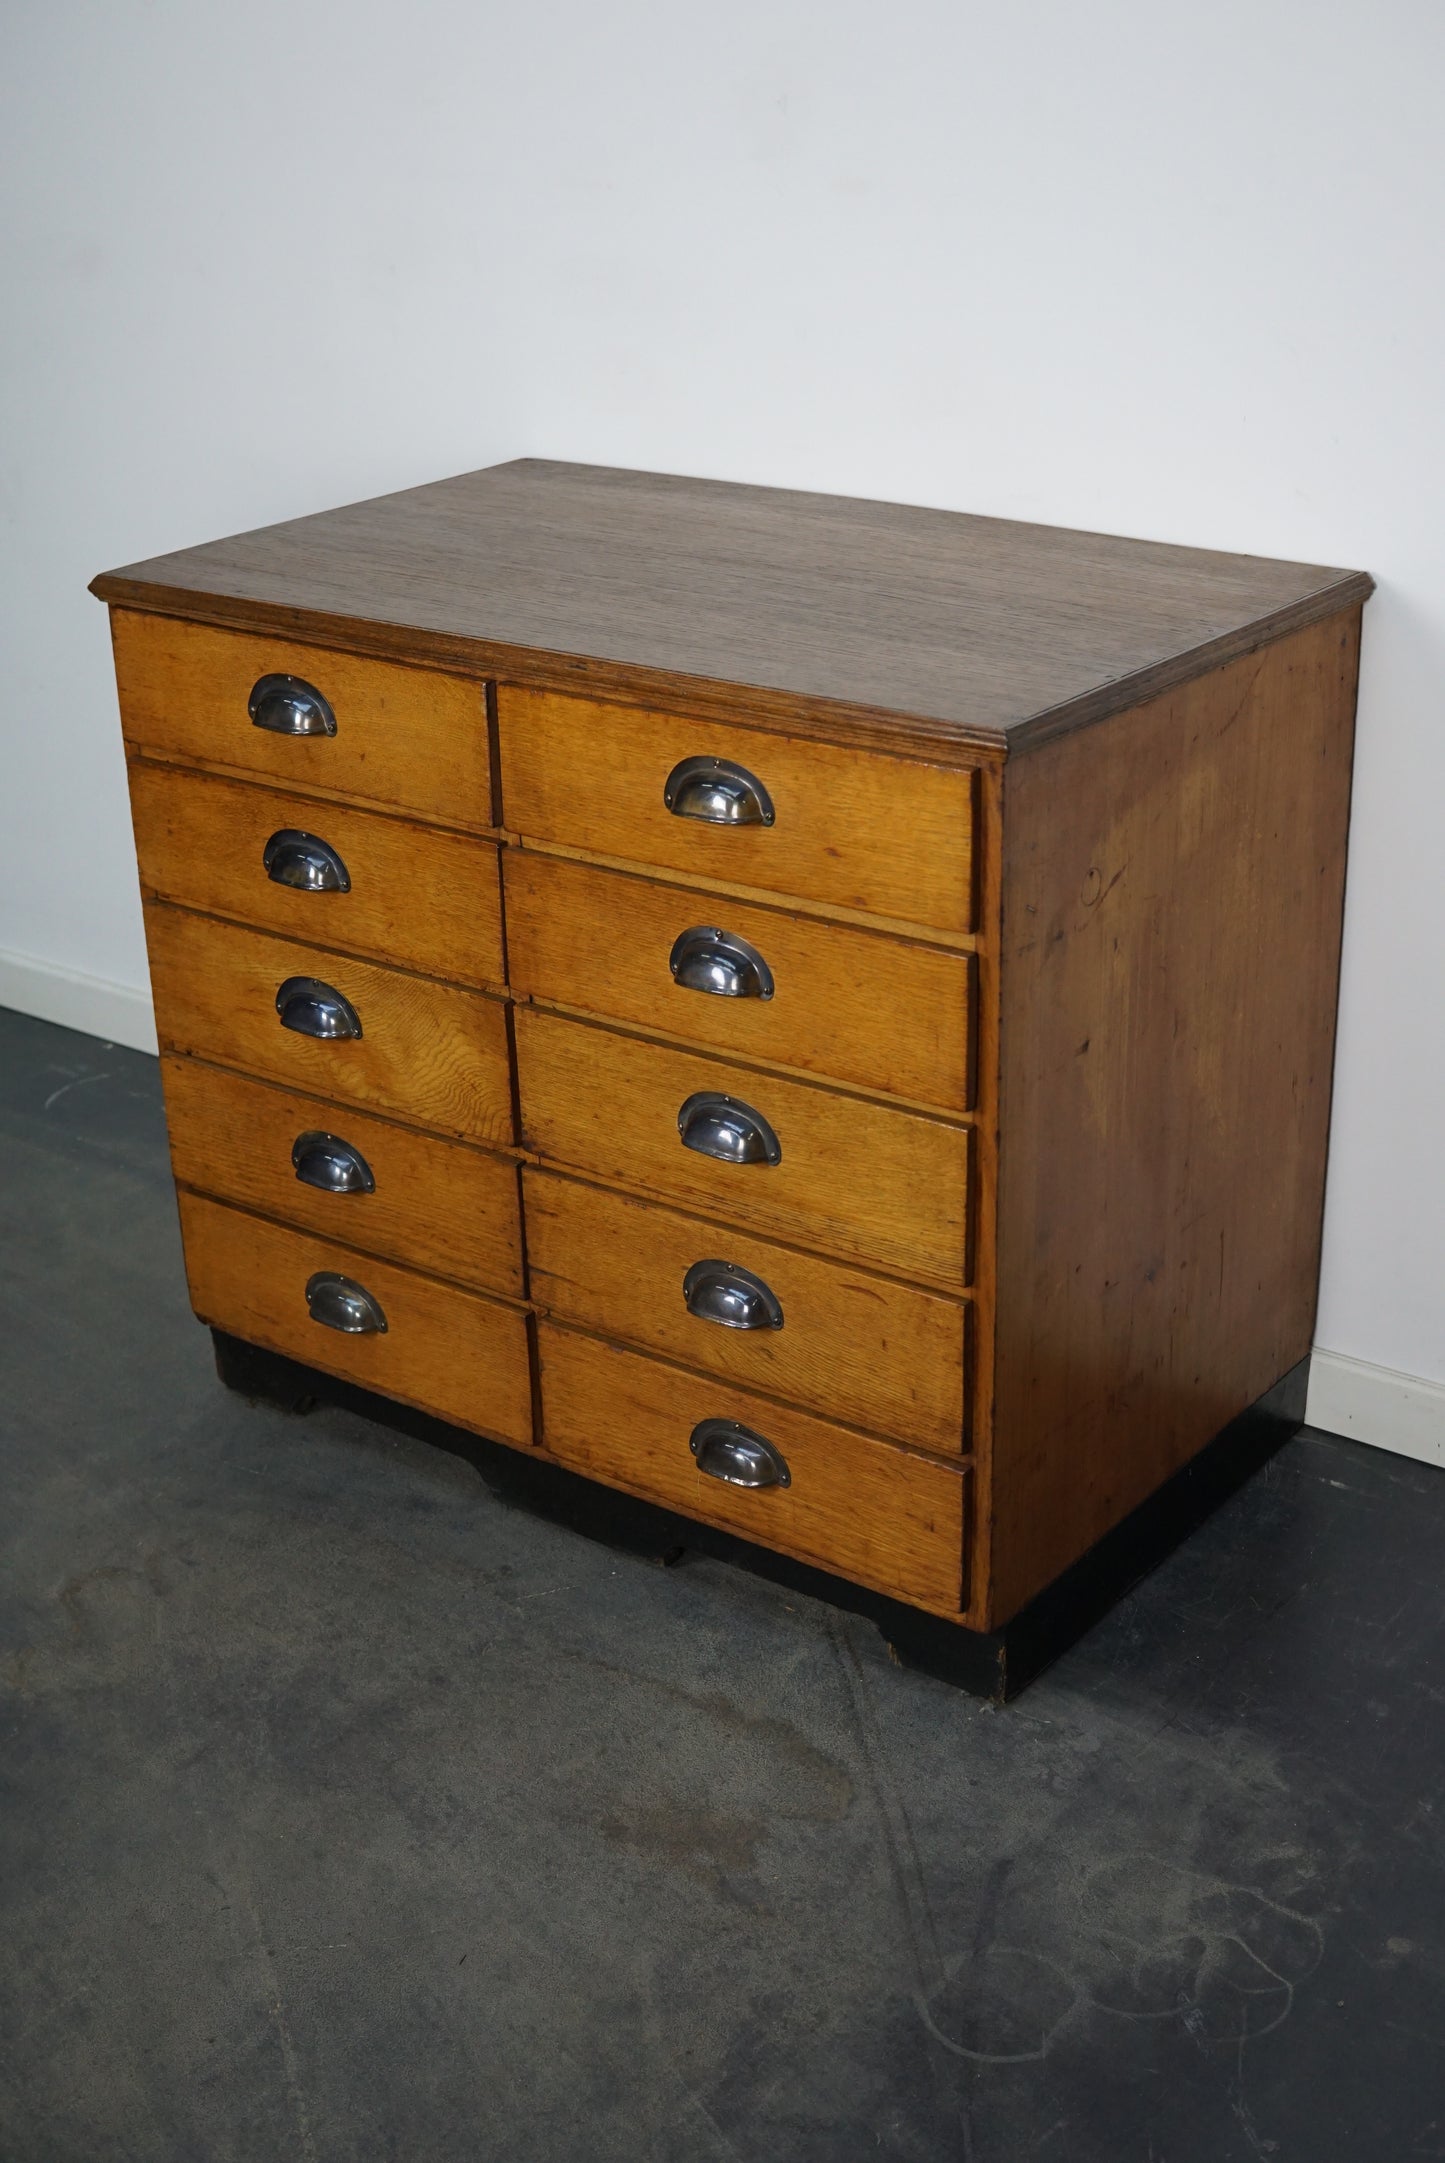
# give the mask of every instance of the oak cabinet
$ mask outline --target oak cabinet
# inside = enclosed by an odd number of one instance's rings
[[[302,1364],[630,1498],[870,1609],[903,1645],[986,1646],[1003,1680],[1011,1629],[1034,1667],[1099,1606],[1178,1532],[1189,1469],[1221,1463],[1261,1404],[1285,1424],[1314,1321],[1363,575],[830,498],[525,461],[106,574],[170,1124],[193,1305],[227,1352]]]

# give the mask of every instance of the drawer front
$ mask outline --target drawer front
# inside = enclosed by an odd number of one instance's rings
[[[165,1056],[161,1063],[175,1179],[327,1238],[474,1286],[518,1298],[523,1296],[518,1178],[515,1162],[458,1142],[446,1141],[187,1058]],[[307,1135],[330,1137],[329,1143],[297,1148]],[[312,1183],[326,1177],[346,1182],[334,1187]]]
[[[505,864],[509,961],[513,991],[678,1036],[721,1052],[770,1061],[958,1112],[971,1108],[972,956],[742,903],[534,852],[508,849]]]
[[[515,1014],[524,1143],[545,1159],[643,1188],[803,1244],[814,1244],[953,1283],[966,1282],[969,1133],[965,1128],[651,1043],[523,1006]],[[766,1119],[782,1152],[779,1161],[721,1161],[682,1144],[678,1116],[689,1098],[721,1094]],[[695,1122],[707,1119],[706,1107],[694,1107]]]
[[[331,948],[370,955],[401,966],[475,985],[505,984],[497,843],[162,765],[133,761],[130,768],[131,800],[142,886],[160,897]]]
[[[496,1147],[513,1140],[505,1013],[500,1000],[304,946],[153,902],[144,912],[161,1047],[215,1060],[345,1104],[397,1112],[406,1120]],[[278,990],[291,978],[316,979],[349,1002],[361,1023],[362,1037],[320,1040],[281,1025],[276,1006]]]
[[[644,1203],[529,1166],[524,1175],[531,1290],[537,1306],[597,1334],[635,1344],[731,1383],[788,1398],[813,1410],[939,1454],[959,1454],[964,1440],[966,1305],[707,1223],[654,1203]]]
[[[192,1305],[203,1322],[479,1432],[527,1447],[534,1441],[526,1324],[521,1311],[376,1260],[314,1234],[282,1228],[182,1189],[178,1200]],[[341,1275],[377,1303],[387,1325],[383,1333],[345,1334],[316,1320],[306,1289],[315,1275]]]
[[[705,1378],[543,1323],[539,1325],[544,1445],[553,1455],[587,1474],[908,1601],[952,1613],[962,1606],[965,1471],[852,1433]],[[790,1484],[753,1489],[730,1485],[701,1471],[689,1442],[698,1423],[714,1418],[739,1422],[782,1454]]]
[[[526,838],[571,845],[609,856],[959,933],[973,928],[974,773],[502,684],[498,689],[505,823]],[[766,792],[773,823],[717,823],[669,811],[663,792],[677,769],[690,759],[718,759],[740,767]],[[675,800],[699,807],[699,786],[681,781]]]
[[[491,823],[491,779],[484,693],[479,684],[445,674],[311,646],[283,637],[261,637],[113,609],[112,632],[123,728],[129,747],[242,769],[291,787],[338,792],[463,826],[486,827]],[[297,678],[323,697],[335,723],[335,734],[292,735],[256,725],[248,708],[258,681],[276,675]]]

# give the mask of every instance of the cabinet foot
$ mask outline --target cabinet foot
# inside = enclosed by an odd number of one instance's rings
[[[228,1388],[249,1399],[266,1401],[289,1413],[306,1414],[320,1401],[323,1378],[304,1365],[212,1328],[211,1332],[217,1376]]]

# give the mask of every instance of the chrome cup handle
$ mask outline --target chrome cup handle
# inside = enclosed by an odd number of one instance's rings
[[[282,672],[261,676],[254,685],[248,699],[248,711],[253,725],[272,733],[296,737],[321,736],[334,737],[337,733],[337,722],[332,708],[321,692],[302,679]]]
[[[388,1328],[386,1316],[375,1296],[354,1280],[339,1272],[315,1272],[306,1283],[305,1296],[311,1320],[344,1334],[386,1333]]]
[[[709,756],[691,756],[674,765],[664,785],[664,805],[673,815],[723,826],[761,825],[771,827],[777,817],[768,790],[756,776],[732,760]]]
[[[263,866],[271,882],[299,890],[314,892],[349,892],[351,887],[349,872],[339,853],[326,841],[299,829],[282,829],[272,834],[263,848]]]
[[[724,1093],[698,1092],[686,1098],[676,1117],[682,1146],[720,1161],[738,1164],[764,1163],[774,1165],[781,1161],[781,1145],[769,1122],[750,1106]]]
[[[748,1489],[791,1486],[791,1473],[785,1457],[771,1441],[737,1422],[726,1418],[706,1418],[693,1427],[689,1446],[701,1472],[724,1483]]]
[[[772,999],[775,987],[771,969],[761,953],[747,941],[716,926],[695,926],[680,933],[671,950],[669,964],[673,979],[680,987],[718,997]]]
[[[683,1282],[683,1296],[688,1312],[694,1317],[725,1328],[747,1331],[783,1328],[784,1318],[780,1302],[763,1279],[739,1265],[716,1259],[697,1260],[686,1272]]]
[[[363,1033],[360,1019],[355,1009],[343,994],[321,980],[298,976],[286,979],[278,989],[275,999],[276,1010],[283,1028],[319,1039],[360,1039]]]
[[[374,1174],[363,1155],[356,1147],[339,1136],[323,1130],[307,1130],[298,1136],[292,1148],[291,1159],[297,1180],[321,1191],[336,1194],[373,1193],[376,1186]]]

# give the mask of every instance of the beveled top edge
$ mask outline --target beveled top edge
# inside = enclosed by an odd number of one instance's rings
[[[1326,617],[1363,604],[1375,582],[1366,574],[901,505],[538,460],[519,460],[100,574],[89,589],[109,604],[264,633],[651,706],[730,711],[740,720],[942,758],[1020,750],[1123,709]]]

